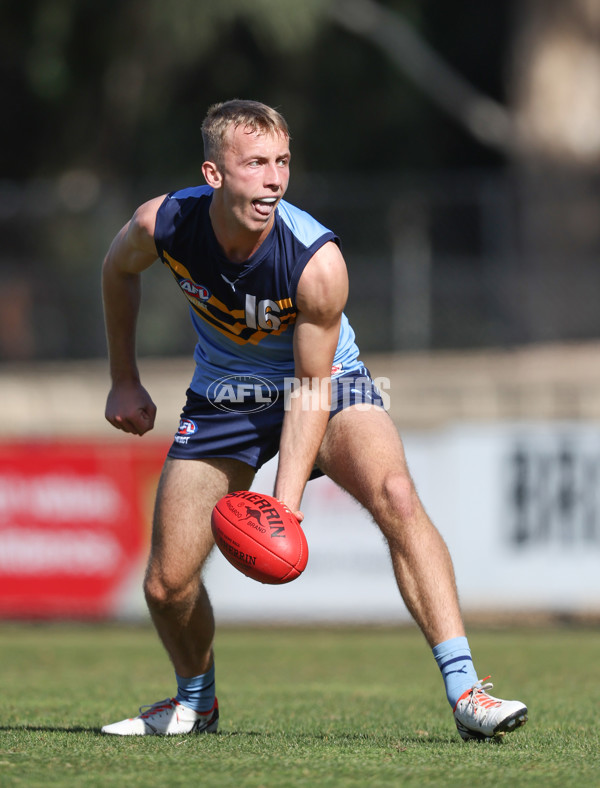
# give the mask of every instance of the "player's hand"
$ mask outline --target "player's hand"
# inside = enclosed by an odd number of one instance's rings
[[[291,512],[298,521],[300,523],[303,521],[304,517],[303,513],[299,510],[294,510],[287,505],[284,500],[276,496],[279,503],[280,503],[290,512]]]
[[[114,384],[108,396],[105,413],[106,419],[116,428],[125,432],[141,436],[153,428],[157,409],[149,394],[140,383],[130,383],[126,384]]]

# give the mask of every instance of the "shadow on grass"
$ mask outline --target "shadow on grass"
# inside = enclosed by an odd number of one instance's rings
[[[318,742],[333,745],[355,745],[359,743],[377,744],[383,747],[393,747],[401,750],[404,746],[453,744],[464,748],[465,742],[452,735],[433,735],[429,733],[393,736],[362,733],[317,733],[297,733],[292,734],[296,742],[307,744]],[[131,737],[108,736],[102,733],[100,727],[35,725],[0,726],[0,732],[14,732],[77,734],[89,734],[111,740],[133,739],[146,737],[131,736]],[[270,740],[286,738],[285,731],[278,732],[247,730],[221,730],[214,734],[220,740],[241,738]],[[465,746],[502,746],[504,739],[500,737],[481,742],[477,741],[468,742]],[[184,736],[159,736],[155,738],[184,739]],[[204,734],[198,734],[199,739]]]
[[[6,726],[0,726],[0,732],[31,732],[54,733],[83,733],[100,734],[100,727],[68,726],[52,726],[30,725],[18,725]]]

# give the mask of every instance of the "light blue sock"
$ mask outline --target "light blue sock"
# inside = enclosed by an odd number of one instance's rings
[[[453,709],[461,695],[478,681],[478,677],[474,668],[467,637],[458,637],[442,642],[433,648],[433,653],[444,680],[447,698]]]
[[[175,673],[178,687],[178,692],[175,699],[180,703],[198,712],[204,712],[209,711],[213,707],[215,699],[215,669],[214,664],[207,673],[201,675],[188,678],[184,678]]]

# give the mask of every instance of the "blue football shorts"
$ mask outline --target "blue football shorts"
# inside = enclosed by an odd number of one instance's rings
[[[210,392],[211,398],[201,396],[189,388],[187,392],[187,400],[182,412],[179,427],[168,454],[173,459],[232,458],[244,462],[256,470],[278,453],[285,403],[284,396],[268,385],[268,381],[250,375],[247,379],[239,378],[222,379],[225,383],[220,389]],[[384,408],[384,402],[367,369],[363,368],[360,372],[346,374],[332,379],[332,395],[330,418],[350,405],[369,404]],[[323,475],[316,469],[311,478]]]

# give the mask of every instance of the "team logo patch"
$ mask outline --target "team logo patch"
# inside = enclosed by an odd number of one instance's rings
[[[196,424],[193,420],[186,418],[181,418],[178,430],[174,438],[175,443],[182,445],[186,445],[192,436],[197,432],[198,428]]]
[[[279,399],[279,392],[276,386],[266,378],[252,375],[244,376],[231,375],[222,377],[210,384],[207,390],[207,398],[215,408],[223,411],[248,413],[264,410],[272,406]]]
[[[205,286],[197,284],[192,279],[181,279],[179,282],[179,286],[187,296],[199,301],[205,304],[210,299],[211,293]]]
[[[184,436],[190,436],[196,433],[198,428],[195,422],[191,420],[186,418],[181,418],[179,428],[177,434]]]

